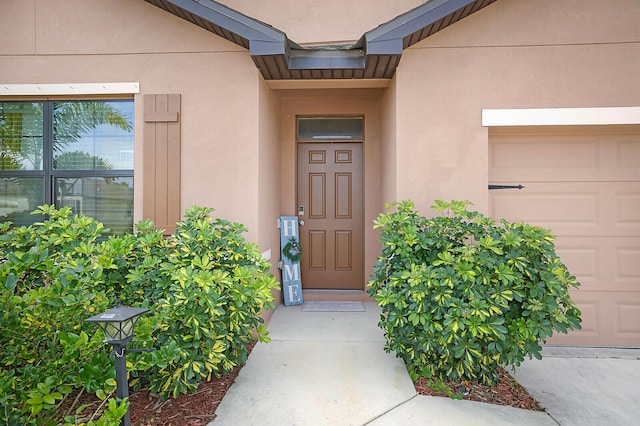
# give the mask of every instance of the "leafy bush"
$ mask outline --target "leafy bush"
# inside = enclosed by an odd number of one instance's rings
[[[497,379],[497,367],[504,365],[519,365],[526,356],[540,358],[541,345],[555,331],[564,332],[580,328],[580,312],[571,300],[568,289],[580,285],[556,255],[552,236],[549,231],[523,223],[510,223],[503,220],[498,227],[492,219],[466,209],[470,202],[456,201],[447,203],[437,200],[435,209],[446,214],[433,218],[426,218],[417,213],[411,201],[396,202],[386,207],[396,207],[395,212],[379,215],[373,227],[381,229],[383,248],[374,269],[368,291],[383,309],[379,326],[385,330],[387,351],[393,351],[404,359],[413,377],[432,377],[442,380],[465,378],[494,384]]]
[[[10,229],[7,222],[0,227],[0,295],[4,308],[0,316],[0,421],[5,424],[55,424],[56,406],[75,389],[82,388],[105,396],[113,391],[115,382],[104,378],[112,363],[99,337],[82,322],[95,311],[105,310],[109,304],[109,296],[94,285],[102,280],[102,267],[96,255],[96,242],[103,229],[102,223],[86,217],[70,217],[71,210],[67,208],[58,211],[49,206],[43,206],[36,213],[49,215],[49,219],[30,226]]]
[[[195,207],[188,210],[175,235],[165,239],[147,220],[136,224],[137,233],[104,238],[104,225],[88,217],[72,216],[69,208],[56,209],[51,206],[43,206],[35,212],[49,218],[28,227],[11,228],[8,223],[0,225],[0,296],[6,307],[0,315],[0,423],[46,425],[90,420],[57,410],[63,400],[79,390],[93,393],[106,400],[103,416],[87,425],[119,424],[129,402],[118,403],[111,397],[115,389],[114,369],[100,332],[85,319],[118,303],[151,308],[151,312],[139,320],[135,337],[128,348],[154,348],[152,352],[128,354],[130,385],[144,385],[164,396],[194,391],[201,380],[226,373],[247,359],[246,344],[256,337],[264,341],[269,340],[259,314],[263,308],[272,308],[272,290],[278,286],[256,245],[243,241],[244,226],[210,217],[211,209]]]
[[[129,265],[124,291],[129,302],[141,306],[151,306],[152,316],[140,320],[136,329],[137,341],[145,347],[157,347],[157,352],[134,354],[133,369],[139,372],[133,375],[147,383],[153,392],[166,396],[195,391],[201,380],[228,373],[236,366],[244,363],[248,357],[247,344],[256,338],[266,342],[268,338],[260,313],[264,309],[274,309],[272,291],[279,285],[269,272],[270,264],[263,259],[257,245],[245,242],[241,234],[247,229],[241,224],[211,218],[212,209],[196,207],[185,212],[185,221],[178,223],[176,234],[164,240],[158,231],[149,230],[148,226],[122,244],[122,240],[111,239],[111,256],[116,252],[114,245],[120,245],[121,265]],[[123,274],[117,269],[118,276]]]

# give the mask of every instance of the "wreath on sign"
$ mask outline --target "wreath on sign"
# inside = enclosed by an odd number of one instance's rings
[[[294,263],[299,261],[302,257],[303,253],[301,245],[299,240],[294,237],[291,237],[283,248],[282,253],[284,257]]]

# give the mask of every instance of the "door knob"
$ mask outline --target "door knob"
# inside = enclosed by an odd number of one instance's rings
[[[300,219],[299,224],[301,227],[304,226],[304,222],[305,221],[301,220]]]

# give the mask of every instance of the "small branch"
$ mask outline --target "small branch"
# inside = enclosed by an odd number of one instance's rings
[[[89,420],[90,421],[92,421],[96,415],[97,415],[100,410],[106,403],[113,394],[113,390],[101,403],[93,414]]]
[[[81,388],[76,397],[74,401],[67,412],[66,411],[65,417],[70,415],[71,412],[74,408],[78,402],[84,391],[84,388]]]
[[[162,407],[166,404],[170,402],[171,400],[172,399],[167,399],[163,401],[164,400],[159,399],[154,406],[154,411]]]

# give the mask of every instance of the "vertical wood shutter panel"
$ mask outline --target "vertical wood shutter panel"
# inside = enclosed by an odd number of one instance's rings
[[[157,228],[165,229],[165,234],[169,235],[176,231],[176,224],[180,219],[180,189],[181,165],[180,146],[181,142],[180,111],[181,98],[179,94],[170,94],[166,95],[144,95],[144,121],[143,172],[144,179],[143,198],[143,217],[153,220]]]

